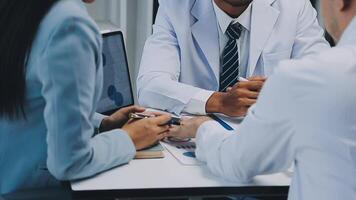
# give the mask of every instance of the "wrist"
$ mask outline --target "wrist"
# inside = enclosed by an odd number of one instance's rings
[[[103,132],[111,130],[111,118],[109,117],[105,117],[102,121],[100,126],[99,129],[100,132]]]
[[[131,129],[129,127],[125,126],[120,129],[122,130],[127,133],[127,134],[131,139],[134,143],[134,136],[133,138],[134,134],[133,136]]]
[[[138,139],[135,134],[133,129],[129,126],[125,126],[121,129],[124,131],[125,131],[130,138],[135,147],[136,151],[137,150],[141,149],[138,147]]]
[[[225,98],[227,94],[225,93],[220,92],[216,92],[211,95],[211,96],[208,100],[206,104],[206,113],[223,113],[224,106],[223,101],[224,103],[224,98]]]
[[[198,132],[198,131],[200,128],[205,122],[212,121],[213,119],[209,117],[201,117],[199,121],[197,121],[196,128],[194,134],[193,133],[192,138],[195,138]]]

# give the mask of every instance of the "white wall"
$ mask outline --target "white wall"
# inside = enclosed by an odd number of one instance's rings
[[[153,0],[96,0],[96,2],[87,6],[90,14],[97,22],[99,26],[102,30],[109,29],[119,29],[124,32],[127,52],[131,76],[135,94],[136,97],[136,80],[144,44],[147,38],[152,33]]]

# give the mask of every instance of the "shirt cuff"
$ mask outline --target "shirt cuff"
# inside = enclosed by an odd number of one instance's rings
[[[128,161],[132,160],[135,156],[137,151],[136,152],[136,148],[131,138],[127,132],[122,129],[118,129],[117,128],[119,137],[117,137],[118,141],[118,144],[120,141],[121,145],[119,145],[119,146],[126,150],[126,155],[128,155]]]
[[[100,133],[102,134],[95,136],[91,141],[96,151],[94,154],[97,160],[107,159],[107,163],[111,168],[120,165],[128,163],[135,157],[136,153],[136,149],[134,144],[131,138],[127,132],[121,129],[114,129],[107,132]]]
[[[202,115],[206,115],[206,104],[207,102],[214,92],[215,91],[201,90],[194,96],[192,98],[186,106],[183,111],[191,114]]]
[[[197,159],[203,162],[207,162],[207,158],[206,154],[208,154],[208,150],[210,150],[210,145],[228,136],[229,134],[219,123],[214,120],[212,120],[204,123],[198,128],[195,141],[197,146],[196,153]]]
[[[93,118],[92,122],[94,127],[98,129],[99,129],[102,122],[104,118],[108,117],[99,113],[95,113],[93,117]]]

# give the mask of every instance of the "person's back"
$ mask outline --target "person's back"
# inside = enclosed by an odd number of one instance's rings
[[[42,22],[33,45],[29,58],[26,71],[26,104],[25,109],[26,117],[19,120],[12,120],[4,118],[0,118],[0,193],[4,193],[15,190],[16,188],[41,187],[60,184],[49,172],[47,168],[47,150],[46,139],[47,131],[44,117],[45,100],[42,95],[42,91],[46,89],[42,83],[42,76],[46,76],[43,72],[46,67],[46,60],[43,59],[47,50],[49,41],[53,40],[52,35],[59,28],[69,22],[81,25],[92,30],[88,31],[93,41],[99,46],[100,42],[99,33],[93,21],[91,21],[83,5],[78,1],[65,0],[57,2]],[[59,127],[62,131],[66,127]],[[66,147],[57,147],[62,148],[64,152]],[[75,20],[81,21],[80,23],[73,21]],[[71,32],[77,30],[67,30]],[[65,58],[61,58],[65,63]],[[60,107],[58,111],[61,112]]]
[[[288,107],[279,106],[286,111],[285,115],[292,119],[293,132],[288,150],[294,157],[295,162],[293,182],[290,189],[290,199],[331,199],[349,199],[356,196],[356,118],[356,93],[352,91],[356,84],[356,17],[345,34],[337,47],[323,52],[317,56],[297,61],[287,61],[280,66],[289,66],[279,70],[278,78],[282,79],[283,74],[286,78],[284,82],[290,89]],[[276,115],[281,114],[278,110]]]
[[[346,199],[351,199],[356,196],[356,94],[353,90],[356,85],[356,17],[349,30],[345,35],[345,40],[340,42],[338,46],[314,56],[298,60],[282,62],[272,77],[267,82],[256,105],[250,109],[249,113],[235,134],[225,130],[215,122],[209,122],[202,124],[197,133],[197,158],[207,163],[210,169],[215,173],[231,181],[248,181],[256,175],[284,172],[294,163],[294,172],[292,182],[289,191],[289,200],[310,200],[321,199],[325,200]]]
[[[212,172],[231,181],[248,181],[256,175],[284,172],[294,163],[294,171],[292,183],[289,190],[289,200],[310,200],[321,199],[325,200],[346,199],[354,199],[356,195],[356,96],[354,90],[356,80],[356,0],[323,0],[322,5],[328,30],[338,43],[336,47],[322,52],[317,55],[295,60],[284,61],[280,63],[275,72],[267,81],[256,104],[250,109],[248,114],[235,133],[224,129],[216,122],[206,118],[188,119],[183,126],[171,131],[171,136],[186,137],[196,137],[197,148],[196,153],[198,159],[206,163]]]
[[[110,116],[102,116],[96,113],[96,107],[101,95],[103,74],[102,69],[101,35],[96,25],[87,12],[82,0],[46,0],[36,4],[31,1],[24,1],[2,0],[0,4],[0,12],[5,12],[0,17],[0,24],[7,30],[0,32],[0,182],[0,194],[9,193],[21,189],[59,186],[59,180],[67,181],[89,177],[117,166],[127,163],[134,158],[136,151],[153,145],[163,138],[169,126],[165,124],[170,120],[170,116],[155,114],[159,116],[128,123],[130,112],[142,112],[146,109],[135,106],[120,109]],[[94,0],[83,0],[90,4]]]

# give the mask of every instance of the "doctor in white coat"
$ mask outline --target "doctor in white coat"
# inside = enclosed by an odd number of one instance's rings
[[[255,103],[266,76],[271,75],[279,61],[292,58],[299,58],[316,53],[329,47],[323,36],[323,30],[319,25],[316,17],[316,13],[309,0],[179,0],[166,0],[161,1],[155,25],[153,27],[153,35],[147,40],[144,50],[137,82],[139,103],[145,106],[162,109],[178,114],[182,111],[195,114],[222,113],[231,116],[244,116],[249,106]],[[250,78],[250,82],[239,83],[229,93],[225,89],[236,84],[238,77]],[[234,105],[230,102],[239,102]]]
[[[356,91],[356,0],[322,0],[322,6],[327,29],[338,43],[337,47],[322,52],[317,55],[299,60],[284,61],[276,68],[276,72],[267,81],[256,104],[251,109],[239,129],[234,132],[225,131],[219,124],[206,118],[197,118],[193,120],[184,122],[177,132],[171,132],[171,135],[183,137],[196,137],[197,147],[196,155],[199,160],[206,162],[212,172],[227,179],[234,180],[247,181],[256,175],[285,171],[294,161],[295,167],[292,183],[289,192],[289,200],[319,200],[356,199]]]

